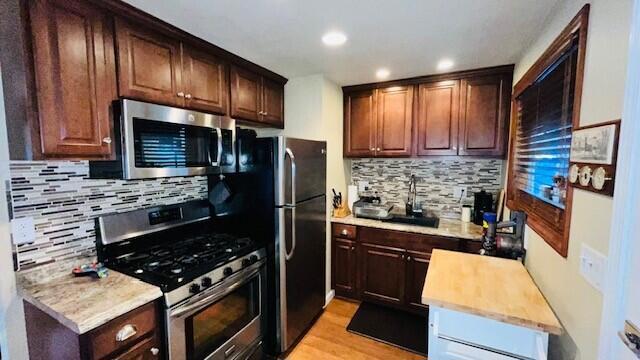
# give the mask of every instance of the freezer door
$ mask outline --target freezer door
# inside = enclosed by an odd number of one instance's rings
[[[286,351],[312,323],[314,319],[322,310],[325,300],[325,269],[326,247],[326,197],[323,195],[306,201],[298,202],[296,207],[287,207],[278,209],[280,227],[277,253],[279,258],[279,300],[280,310],[279,325],[281,351]]]
[[[291,205],[326,193],[326,142],[306,140],[291,138],[277,137],[278,149],[276,164],[276,175],[279,179],[276,183],[276,205],[281,206],[287,204]]]

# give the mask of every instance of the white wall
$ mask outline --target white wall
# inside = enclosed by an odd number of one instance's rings
[[[9,158],[3,93],[0,85],[0,348],[2,359],[17,360],[27,359],[26,333],[22,303],[16,292],[16,288],[12,257],[9,224],[8,206],[6,200],[6,183],[9,179],[9,169],[8,162]]]
[[[331,269],[330,223],[329,219],[331,208],[331,189],[335,188],[336,192],[341,191],[346,199],[347,181],[350,177],[350,162],[343,160],[343,122],[342,91],[340,87],[328,80],[322,75],[312,75],[290,79],[285,86],[285,129],[281,131],[267,130],[258,131],[260,135],[269,135],[282,134],[286,136],[306,139],[327,141],[327,223],[326,288],[327,294],[331,289],[330,279]]]
[[[602,294],[586,282],[579,274],[579,257],[582,244],[586,244],[604,254],[608,253],[609,233],[611,224],[612,198],[580,190],[574,190],[568,258],[559,255],[534,232],[527,228],[528,252],[526,266],[579,349],[577,359],[596,359],[602,304]],[[585,125],[621,118],[632,5],[632,0],[593,0],[591,3],[580,124]],[[577,0],[566,0],[560,2],[538,38],[534,41],[516,65],[513,83],[518,81],[586,2]]]

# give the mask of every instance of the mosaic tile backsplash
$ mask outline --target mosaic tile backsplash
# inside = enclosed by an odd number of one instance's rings
[[[10,165],[12,218],[33,217],[36,231],[35,243],[18,245],[17,256],[21,269],[27,268],[80,255],[95,255],[95,241],[94,218],[104,214],[127,211],[154,206],[207,198],[207,178],[203,176],[126,181],[116,180],[88,179],[88,161],[12,161]]]
[[[459,199],[454,198],[453,193],[454,186],[467,186],[467,196],[461,200],[466,204],[473,204],[473,193],[483,189],[494,194],[494,199],[502,187],[503,169],[503,161],[498,159],[473,159],[455,158],[449,159],[352,159],[352,181],[355,185],[360,181],[367,181],[369,190],[359,195],[372,195],[376,194],[381,197],[384,202],[388,201],[403,209],[407,199],[410,176],[415,174],[416,178],[417,201],[423,203],[423,208],[433,211],[440,217],[459,218],[461,212]]]

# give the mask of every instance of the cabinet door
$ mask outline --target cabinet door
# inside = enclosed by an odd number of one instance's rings
[[[84,1],[41,0],[29,2],[31,26],[34,55],[34,63],[40,133],[43,154],[58,157],[106,158],[111,154],[111,116],[110,112],[111,102],[116,98],[115,81],[114,47],[110,19],[99,9]]]
[[[504,155],[505,149],[507,124],[510,106],[510,77],[505,75],[493,75],[463,80],[461,93],[460,144],[459,155],[477,155],[500,156]]]
[[[355,298],[357,294],[356,293],[357,266],[356,257],[356,243],[353,241],[334,237],[332,261],[333,259],[333,273],[332,271],[333,286],[336,292],[336,295],[351,298]]]
[[[346,95],[344,106],[344,155],[352,157],[369,157],[375,155],[377,119],[376,116],[376,90],[366,90],[368,91],[357,92]]]
[[[360,244],[361,251],[359,255],[361,266],[360,275],[361,273],[361,296],[364,301],[365,299],[399,305],[404,304],[405,272],[405,254],[404,250],[390,247],[365,243]]]
[[[412,136],[413,110],[413,86],[395,86],[388,88],[378,90],[377,101],[378,110],[377,113],[377,135],[376,156],[411,156]]]
[[[263,78],[262,87],[262,117],[261,122],[281,128],[284,128],[284,88],[282,84]]]
[[[422,293],[429,264],[431,254],[429,253],[414,251],[407,251],[406,262],[406,305],[417,310],[427,310],[428,306],[421,304]]]
[[[458,139],[459,97],[459,81],[443,81],[434,83],[421,84],[418,88],[417,143],[417,155],[457,155]]]
[[[231,66],[230,72],[231,90],[231,117],[245,120],[256,121],[260,121],[261,101],[261,78],[258,74],[239,68],[235,66]]]
[[[146,101],[180,106],[184,106],[184,90],[181,83],[181,63],[180,42],[164,36],[157,32],[146,29],[140,26],[128,23],[122,19],[116,18],[116,35],[118,54],[118,75],[120,96],[132,98]]]
[[[185,85],[185,105],[189,108],[215,113],[223,115],[227,114],[227,96],[228,92],[226,64],[222,60],[211,55],[187,46],[183,44],[183,64],[182,79]]]

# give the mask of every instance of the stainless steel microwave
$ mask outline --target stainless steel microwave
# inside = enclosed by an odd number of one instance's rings
[[[90,161],[89,178],[99,178],[137,179],[216,174],[235,171],[236,162],[235,145],[235,121],[222,116],[166,106],[125,99],[117,102],[114,108],[115,117],[114,126],[116,160],[106,161]]]

